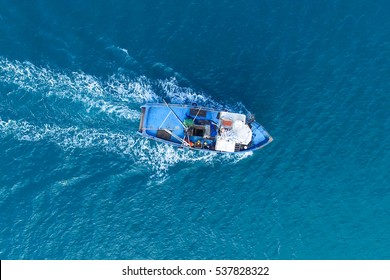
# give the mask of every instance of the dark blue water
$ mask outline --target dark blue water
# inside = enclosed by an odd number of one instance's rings
[[[317,1],[240,0],[236,1],[86,1],[28,1],[0,0],[0,259],[390,259],[390,94],[390,4],[386,1],[341,0]],[[274,142],[263,150],[241,157],[181,151],[140,138],[136,135],[139,119],[139,106],[146,102],[159,102],[164,97],[175,103],[192,103],[253,113],[274,138]]]

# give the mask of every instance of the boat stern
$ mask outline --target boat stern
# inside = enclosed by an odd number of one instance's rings
[[[145,119],[146,107],[142,106],[141,109],[141,114],[139,126],[138,132],[142,134],[144,130],[144,123]]]

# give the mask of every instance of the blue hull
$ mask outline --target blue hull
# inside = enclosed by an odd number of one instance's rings
[[[259,149],[270,143],[273,139],[269,134],[259,123],[252,121],[248,123],[245,116],[240,114],[225,112],[212,109],[188,105],[170,104],[159,104],[146,104],[141,107],[141,118],[138,133],[145,137],[181,148],[221,153],[242,153]]]

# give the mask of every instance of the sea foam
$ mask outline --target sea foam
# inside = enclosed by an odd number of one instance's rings
[[[139,117],[139,106],[148,102],[161,102],[163,98],[173,103],[183,104],[196,103],[200,106],[219,108],[227,107],[215,101],[204,93],[198,93],[188,87],[182,87],[175,78],[160,80],[151,80],[144,76],[131,78],[122,73],[115,73],[108,77],[101,78],[81,72],[56,71],[47,66],[37,66],[29,62],[11,61],[0,57],[0,82],[14,86],[17,95],[19,91],[40,95],[44,98],[54,97],[82,104],[88,114],[91,109],[96,109],[100,112],[134,123],[130,131],[113,131],[109,129],[85,127],[78,125],[43,123],[38,124],[21,119],[0,119],[0,136],[11,136],[19,141],[46,141],[54,143],[65,151],[93,148],[127,157],[135,163],[148,168],[152,179],[158,178],[161,183],[165,180],[170,167],[182,162],[202,162],[206,164],[213,164],[217,162],[236,163],[252,154],[218,154],[180,149],[161,143],[156,143],[136,135],[135,127]],[[55,102],[52,106],[56,106]]]

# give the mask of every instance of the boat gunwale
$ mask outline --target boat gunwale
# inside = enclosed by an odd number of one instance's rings
[[[223,153],[230,154],[245,153],[257,150],[262,148],[269,144],[275,139],[271,136],[268,132],[259,122],[253,121],[259,127],[256,129],[261,129],[265,139],[247,149],[231,152],[193,147],[185,145],[164,139],[159,138],[146,132],[149,129],[142,127],[144,122],[147,117],[148,112],[148,108],[153,107],[166,107],[166,105],[161,103],[147,103],[141,106],[142,112],[139,129],[137,132],[139,135],[153,140],[162,143],[176,147],[181,149],[185,148],[189,150],[203,151],[207,152],[216,153]],[[216,113],[223,112],[231,112],[229,111],[219,110],[211,108],[196,105],[178,104],[169,104],[170,107],[183,108],[193,108],[205,110]]]
[[[180,149],[186,149],[190,150],[208,152],[213,153],[234,154],[242,153],[246,153],[261,149],[268,145],[269,144],[275,140],[270,135],[267,139],[267,142],[258,146],[256,145],[251,148],[249,148],[245,150],[243,150],[232,152],[223,151],[199,148],[188,146],[174,142],[159,138],[151,135],[144,132],[136,132],[142,137],[143,137],[151,139],[157,142],[163,143],[168,145],[176,147]]]

